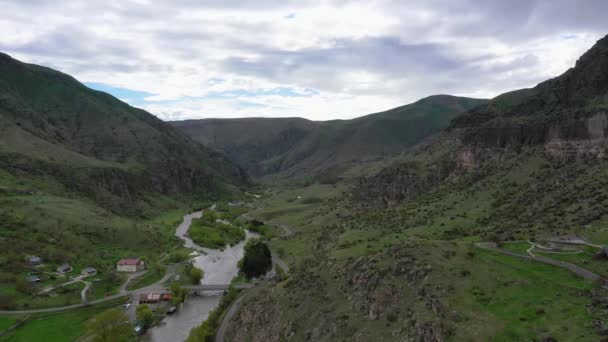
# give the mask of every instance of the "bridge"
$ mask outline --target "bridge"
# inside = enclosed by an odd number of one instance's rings
[[[232,285],[186,285],[181,287],[184,289],[195,291],[227,291],[230,287]],[[239,284],[234,285],[232,286],[236,289],[247,289],[251,288],[255,285],[253,284],[248,283],[244,284]]]

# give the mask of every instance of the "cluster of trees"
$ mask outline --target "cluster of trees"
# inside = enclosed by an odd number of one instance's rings
[[[240,271],[248,278],[255,278],[263,275],[272,268],[272,256],[267,244],[260,240],[256,239],[251,239],[246,245],[244,249],[244,257],[239,264]]]
[[[96,316],[89,324],[89,330],[93,337],[93,341],[98,342],[107,342],[124,341],[127,337],[132,335],[132,326],[129,322],[128,318],[124,311],[118,308],[114,308],[103,312]]]

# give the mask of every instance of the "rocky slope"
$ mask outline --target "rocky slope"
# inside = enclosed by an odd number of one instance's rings
[[[475,172],[485,167],[488,161],[500,162],[527,149],[542,148],[544,156],[558,160],[574,162],[586,156],[603,157],[608,146],[608,36],[599,41],[577,61],[576,65],[560,76],[542,83],[531,89],[525,89],[503,94],[455,119],[434,143],[424,147],[407,157],[407,162],[392,166],[363,181],[353,194],[365,205],[377,206],[394,205],[404,199],[410,199],[441,184],[446,180],[467,172]]]
[[[485,102],[483,100],[440,95],[426,98],[411,104],[380,113],[372,114],[351,120],[338,120],[323,122],[314,122],[297,118],[265,119],[261,118],[220,120],[216,119],[202,120],[193,120],[171,123],[195,139],[211,147],[221,150],[254,175],[259,176],[278,174],[285,176],[307,176],[330,172],[337,167],[376,159],[383,156],[399,154],[405,149],[415,145],[447,126],[450,120],[467,110]]]

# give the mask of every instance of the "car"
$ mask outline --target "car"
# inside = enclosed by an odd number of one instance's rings
[[[123,305],[124,309],[129,309],[131,307],[131,303],[126,303]]]
[[[137,335],[141,335],[144,331],[144,327],[141,325],[136,325],[134,329],[134,334]]]

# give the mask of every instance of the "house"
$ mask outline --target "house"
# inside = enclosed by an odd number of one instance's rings
[[[153,304],[157,303],[161,301],[161,296],[163,296],[159,293],[150,293],[146,294],[142,294],[141,293],[140,298],[139,303]]]
[[[41,281],[42,280],[39,276],[35,275],[31,275],[33,276],[29,276],[26,278],[27,282],[32,283],[37,283]]]
[[[87,267],[81,271],[81,274],[89,276],[92,276],[97,274],[97,270],[95,268],[91,267]]]
[[[117,264],[117,271],[120,272],[135,272],[144,269],[145,267],[144,261],[137,258],[128,258],[124,259],[121,259]]]
[[[142,294],[141,293],[139,302],[141,303],[154,304],[158,303],[162,301],[171,301],[173,297],[171,293],[148,293],[146,294]]]
[[[60,273],[68,273],[72,271],[74,269],[68,264],[64,264],[60,266],[55,270]]]
[[[32,266],[39,265],[42,263],[42,259],[40,257],[36,256],[28,256],[26,259],[27,263]]]

